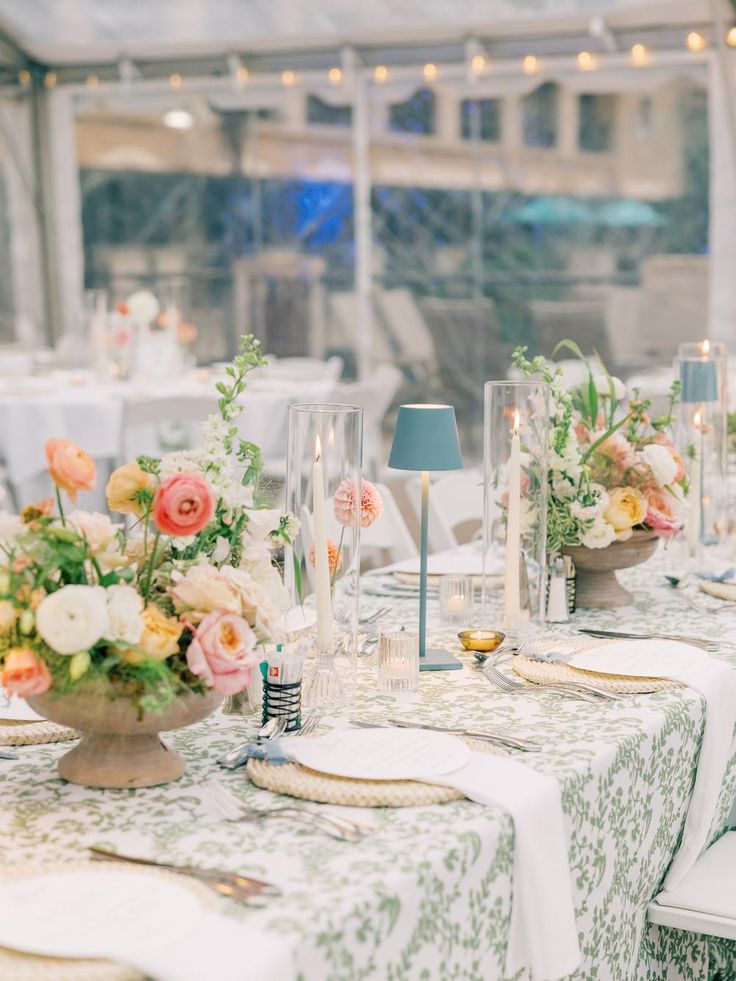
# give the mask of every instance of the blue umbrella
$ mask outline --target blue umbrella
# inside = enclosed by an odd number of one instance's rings
[[[596,217],[599,223],[614,228],[626,228],[647,227],[652,228],[662,225],[664,220],[653,206],[644,201],[633,199],[621,199],[601,207]]]
[[[573,198],[561,195],[557,196],[540,196],[528,202],[517,209],[510,215],[511,219],[521,224],[562,227],[574,225],[591,224],[595,221],[593,215],[588,206]]]

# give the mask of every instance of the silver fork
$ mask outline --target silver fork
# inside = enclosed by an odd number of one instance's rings
[[[236,769],[247,763],[249,756],[249,749],[254,740],[251,739],[229,750],[218,762],[227,769]],[[288,716],[273,717],[262,727],[255,740],[275,739],[284,734],[288,721]],[[317,726],[321,720],[321,715],[315,712],[305,715],[300,727],[292,735],[303,735],[311,733]]]
[[[283,817],[290,818],[307,826],[314,830],[320,830],[340,840],[358,842],[378,829],[349,818],[307,808],[286,805],[265,809],[248,808],[218,781],[214,779],[209,781],[202,788],[225,819],[234,822],[255,822],[266,819]]]
[[[543,690],[590,702],[619,700],[617,695],[584,683],[565,683],[559,682],[547,684],[533,685],[514,680],[496,669],[488,660],[481,669],[485,678],[505,693],[513,693]]]

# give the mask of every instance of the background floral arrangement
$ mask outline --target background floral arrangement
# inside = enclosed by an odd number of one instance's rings
[[[110,697],[129,696],[140,713],[160,710],[180,694],[211,690],[230,695],[242,691],[250,681],[259,643],[282,641],[281,620],[289,600],[273,555],[277,545],[292,540],[296,530],[293,518],[261,507],[257,496],[262,457],[257,447],[239,438],[234,421],[240,411],[237,403],[251,369],[266,363],[256,339],[247,335],[223,382],[218,383],[219,409],[205,424],[201,449],[172,453],[160,459],[141,457],[113,471],[105,491],[110,510],[130,515],[134,523],[128,534],[105,514],[63,509],[62,492],[74,503],[79,491],[92,489],[96,481],[95,463],[83,450],[67,440],[50,440],[46,448],[50,474],[56,488],[56,508],[52,499],[24,509],[20,518],[0,528],[0,681],[7,691],[25,697],[51,690],[62,695],[95,680],[108,686]]]
[[[668,413],[656,419],[649,418],[650,401],[639,399],[637,392],[628,393],[622,381],[610,375],[602,360],[596,355],[600,371],[595,373],[575,342],[563,341],[556,350],[567,348],[587,366],[588,380],[570,391],[563,386],[561,368],[543,357],[527,359],[525,347],[516,348],[512,363],[526,376],[536,375],[548,383],[551,392],[547,521],[547,548],[553,551],[565,546],[582,545],[596,549],[627,539],[638,529],[649,530],[664,538],[675,536],[684,526],[688,485],[685,464],[669,435],[679,394],[679,382],[674,382],[670,395]]]

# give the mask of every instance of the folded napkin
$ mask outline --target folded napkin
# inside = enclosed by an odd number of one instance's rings
[[[482,561],[482,552],[475,549],[454,549],[428,555],[428,575],[448,575],[452,574],[474,576],[479,576],[483,574]],[[416,557],[398,562],[381,569],[381,573],[398,572],[420,574],[420,559]],[[504,569],[503,563],[495,557],[491,556],[487,559],[486,574],[496,574],[503,573]]]
[[[42,716],[38,715],[25,700],[15,695],[8,695],[6,691],[0,685],[0,720],[24,721],[31,722],[42,720]]]
[[[701,694],[705,701],[705,722],[695,782],[687,814],[681,843],[665,879],[662,901],[666,903],[666,890],[673,889],[681,883],[707,845],[726,771],[731,754],[736,724],[736,670],[699,649],[683,643],[659,640],[612,642],[592,650],[575,654],[569,663],[574,667],[606,673],[677,680]]]
[[[472,800],[485,805],[497,805],[510,813],[514,823],[514,863],[511,920],[506,962],[506,974],[511,976],[528,967],[533,979],[557,979],[572,973],[581,963],[568,858],[568,841],[564,823],[559,782],[554,778],[540,773],[527,764],[480,752],[473,752],[469,763],[460,770],[443,777],[432,777],[431,783],[455,788]]]

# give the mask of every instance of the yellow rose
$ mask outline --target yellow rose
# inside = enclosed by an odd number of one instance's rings
[[[603,513],[604,518],[615,529],[617,540],[624,540],[631,537],[633,527],[644,522],[647,512],[647,503],[643,495],[637,489],[619,487],[609,492],[609,502]]]
[[[114,511],[125,513],[131,513],[139,517],[143,515],[145,510],[137,499],[139,492],[148,490],[152,492],[155,482],[152,475],[143,471],[137,462],[131,462],[116,469],[110,477],[106,487],[106,495],[109,508]]]
[[[141,637],[135,648],[120,652],[121,659],[129,663],[137,664],[142,662],[146,657],[160,662],[179,651],[178,641],[183,631],[183,625],[175,618],[166,617],[155,604],[150,603],[143,612],[142,616],[144,627]]]

